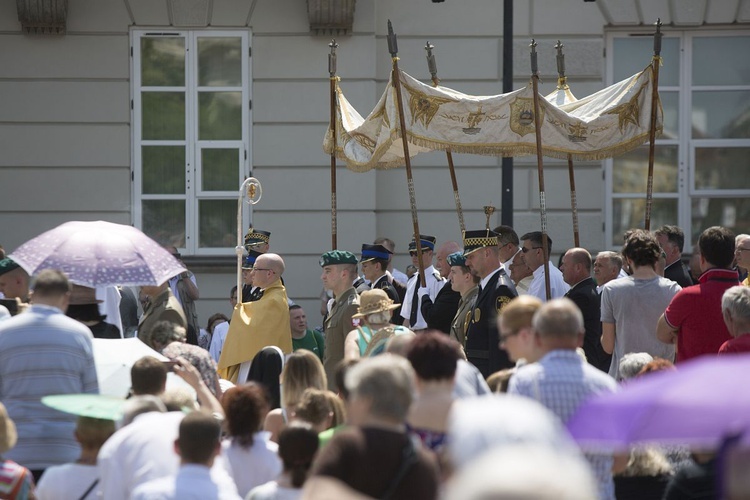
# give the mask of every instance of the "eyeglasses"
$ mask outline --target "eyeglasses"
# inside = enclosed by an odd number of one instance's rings
[[[529,251],[537,249],[541,249],[543,247],[532,247],[530,248],[522,247],[521,250],[524,254],[529,252]]]
[[[251,271],[255,272],[256,271],[266,271],[268,272],[275,273],[275,271],[271,269],[261,268],[256,268],[254,267]]]
[[[516,331],[505,334],[501,334],[499,337],[499,341],[501,344],[505,342],[511,337],[515,336],[519,334],[519,331]]]
[[[750,251],[750,248],[743,248],[740,247],[736,248],[735,252]]]

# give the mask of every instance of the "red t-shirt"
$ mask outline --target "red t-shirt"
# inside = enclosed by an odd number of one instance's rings
[[[727,341],[722,345],[718,352],[720,354],[730,354],[750,352],[750,334],[744,334],[740,336]]]
[[[699,284],[684,288],[674,296],[665,312],[665,319],[670,326],[678,330],[676,362],[680,362],[706,354],[717,354],[722,344],[732,338],[729,333],[723,319],[721,308],[721,300],[724,292],[730,287],[739,285],[737,272],[733,270],[719,269],[711,269],[700,275]]]

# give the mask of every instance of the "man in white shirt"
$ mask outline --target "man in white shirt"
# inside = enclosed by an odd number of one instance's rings
[[[200,499],[233,500],[240,498],[234,485],[227,482],[215,481],[210,472],[215,459],[221,452],[220,436],[221,428],[219,421],[213,417],[202,412],[194,411],[183,418],[179,425],[178,437],[174,442],[174,451],[179,455],[180,465],[177,474],[153,480],[140,485],[133,492],[131,499],[136,500],[157,500]]]
[[[544,266],[545,258],[548,259],[551,253],[552,241],[547,235],[547,251],[545,252],[542,245],[543,237],[541,231],[535,231],[524,234],[521,238],[522,242],[521,252],[517,258],[523,259],[526,264],[533,272],[533,279],[526,294],[534,296],[538,298],[544,302],[548,300],[546,290]],[[551,299],[562,298],[571,287],[564,280],[562,274],[557,267],[555,267],[551,261],[548,261]]]
[[[421,286],[419,274],[418,272],[408,280],[406,294],[402,305],[401,316],[404,320],[403,324],[413,330],[422,330],[427,328],[427,323],[420,310],[419,290]],[[427,235],[419,235],[422,252],[422,267],[424,268],[426,294],[434,302],[445,281],[437,270],[432,266],[436,237]],[[418,266],[419,261],[416,248],[416,241],[412,240],[409,246],[409,251],[413,265]]]

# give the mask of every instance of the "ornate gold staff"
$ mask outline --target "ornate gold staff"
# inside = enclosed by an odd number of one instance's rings
[[[451,150],[449,148],[446,152],[446,156],[449,167],[450,174],[454,196],[456,207],[457,216],[458,216],[461,233],[462,235],[465,231],[465,226],[460,198]],[[425,46],[427,53],[428,68],[431,75],[431,79],[435,87],[438,87],[440,81],[437,76],[436,61],[432,50],[434,47],[428,40]]]
[[[331,169],[331,227],[332,247],[333,251],[337,249],[337,210],[336,165],[337,141],[337,124],[336,115],[337,93],[336,58],[336,49],[338,46],[334,38],[329,44],[330,52],[328,56],[328,61],[330,80],[330,123],[332,138],[332,150],[330,159]]]
[[[242,238],[243,238],[242,213],[243,207],[243,200],[248,204],[253,205],[257,204],[260,200],[262,196],[262,187],[260,181],[253,177],[249,177],[244,181],[239,190],[237,218],[237,244],[236,248],[237,262],[237,290],[238,304],[242,304],[242,283],[241,272],[244,249]]]
[[[578,214],[577,207],[577,198],[575,184],[575,177],[574,173],[572,155],[567,155],[570,189],[571,205],[573,222],[574,242],[574,247],[580,247]],[[568,88],[567,81],[565,74],[565,67],[563,49],[563,45],[559,39],[555,47],[557,50],[557,62],[558,80],[557,89],[563,91]]]
[[[491,205],[487,206],[483,207],[486,217],[486,228],[489,232],[490,228],[490,221],[491,217],[495,210],[495,207]]]
[[[544,258],[545,287],[547,300],[551,300],[551,290],[549,272],[549,261],[546,211],[546,200],[544,183],[541,130],[541,125],[539,117],[540,103],[539,105],[538,82],[539,79],[536,46],[538,46],[533,38],[530,45],[531,49],[531,62],[533,94],[534,116],[537,156],[539,187],[542,240],[542,247]]]
[[[661,60],[660,56],[662,36],[660,29],[662,25],[660,18],[658,18],[656,24],[656,31],[654,35],[654,54],[652,58],[652,62],[653,80],[649,138],[649,161],[648,170],[647,193],[645,213],[645,222],[644,227],[647,231],[650,230],[652,203],[655,144],[657,113],[659,71]]]
[[[422,261],[422,250],[415,197],[415,192],[411,168],[407,134],[404,115],[403,104],[400,80],[400,71],[398,67],[398,55],[397,38],[393,30],[391,21],[388,19],[388,34],[387,39],[389,52],[392,58],[392,81],[396,92],[397,108],[399,116],[399,122],[404,153],[408,187],[416,248],[418,259],[418,266],[420,282],[421,286],[426,286],[424,267]]]

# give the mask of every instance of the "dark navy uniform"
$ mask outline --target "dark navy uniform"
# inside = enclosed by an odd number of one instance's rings
[[[435,298],[434,304],[428,295],[422,296],[422,300],[420,306],[421,312],[427,323],[427,329],[443,331],[442,332],[450,335],[451,325],[456,314],[461,296],[460,293],[453,290],[450,282],[446,281]]]
[[[475,365],[485,378],[496,371],[514,366],[508,357],[507,353],[499,348],[499,335],[496,323],[497,316],[505,305],[518,295],[514,285],[502,267],[491,276],[484,288],[480,289],[474,307],[470,313],[470,318],[466,336],[466,353],[468,361]]]
[[[387,275],[382,275],[376,282],[371,284],[371,289],[382,289],[395,304],[400,304],[401,302],[399,295],[395,287],[389,280]],[[390,321],[395,324],[399,324],[403,321],[400,316],[401,308],[400,306],[394,310]]]

